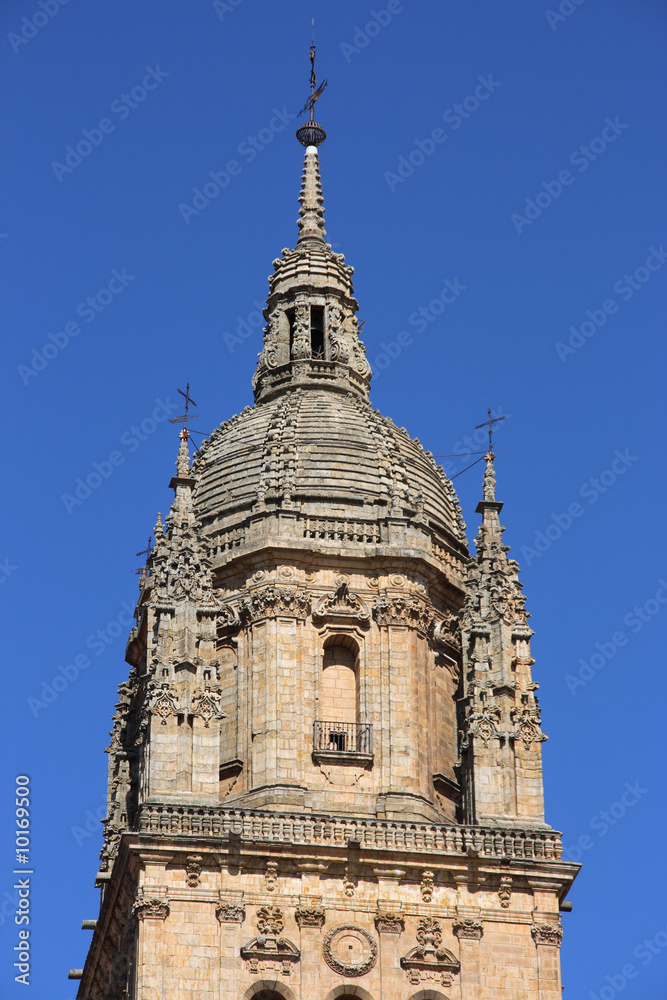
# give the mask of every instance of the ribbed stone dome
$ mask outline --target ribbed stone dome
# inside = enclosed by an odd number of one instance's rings
[[[196,482],[195,507],[207,538],[214,564],[219,566],[233,555],[244,556],[267,546],[325,551],[344,550],[361,556],[359,543],[372,546],[363,555],[375,553],[391,560],[418,552],[434,561],[452,582],[462,583],[462,568],[468,557],[461,511],[452,484],[418,442],[372,407],[368,397],[372,374],[361,338],[352,283],[353,269],[325,243],[324,212],[317,150],[309,146],[305,156],[296,247],[275,260],[265,315],[264,341],[253,383],[256,405],[221,425],[201,447],[192,466]]]
[[[263,402],[222,424],[202,446],[192,466],[197,480],[196,505],[198,514],[214,544],[217,532],[228,532],[248,515],[280,510],[294,511],[303,522],[302,537],[326,537],[326,522],[333,518],[355,523],[359,541],[380,541],[380,523],[388,517],[408,519],[454,544],[457,549],[466,544],[460,508],[453,487],[420,444],[378,411],[356,392],[309,386],[291,388],[276,398]]]

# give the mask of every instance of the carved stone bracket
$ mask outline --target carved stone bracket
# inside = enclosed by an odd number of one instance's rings
[[[434,886],[434,873],[430,870],[425,870],[422,875],[420,886],[421,895],[424,902],[430,902],[432,901]]]
[[[417,598],[411,596],[387,597],[382,596],[376,599],[373,604],[372,613],[379,626],[401,626],[413,628],[425,635],[430,635],[436,616],[435,609]]]
[[[198,855],[191,855],[186,858],[185,868],[187,885],[192,888],[196,887],[200,884],[202,868],[202,857]]]
[[[265,877],[266,888],[269,893],[275,891],[277,885],[278,869],[278,862],[268,861],[266,866]]]
[[[534,924],[531,929],[531,933],[536,945],[549,945],[559,947],[562,940],[562,928],[560,924]]]
[[[137,891],[136,897],[132,909],[132,915],[138,919],[160,919],[164,920],[168,915],[170,911],[169,900],[167,896],[149,895],[150,891],[140,887]]]
[[[325,922],[325,910],[320,906],[314,906],[310,907],[300,906],[295,910],[295,918],[299,927],[314,927],[321,928]]]
[[[379,933],[388,933],[399,934],[403,932],[405,925],[404,915],[396,913],[380,912],[375,916],[375,926]]]
[[[502,908],[508,908],[511,902],[512,886],[513,881],[512,876],[501,876],[500,880],[500,884],[498,892],[498,897]]]
[[[452,926],[453,934],[459,939],[480,940],[483,935],[483,922],[470,919],[457,919]]]
[[[221,900],[216,906],[216,917],[222,923],[241,923],[245,920],[246,912],[244,906]]]
[[[271,585],[252,593],[241,601],[240,612],[244,621],[249,623],[269,617],[283,616],[304,619],[309,615],[311,605],[310,598],[306,590],[295,587]]]

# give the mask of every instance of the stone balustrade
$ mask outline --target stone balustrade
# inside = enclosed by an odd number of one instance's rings
[[[145,803],[139,811],[137,828],[139,832],[173,835],[211,836],[226,839],[230,836],[254,843],[311,845],[321,847],[347,847],[349,841],[359,844],[361,849],[410,851],[467,857],[472,852],[483,858],[505,858],[527,860],[560,860],[562,852],[561,834],[552,830],[511,829],[457,825],[447,825],[327,816],[254,812],[211,807]]]

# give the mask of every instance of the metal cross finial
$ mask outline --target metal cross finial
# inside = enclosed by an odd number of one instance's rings
[[[170,419],[170,423],[182,423],[184,426],[182,433],[182,437],[186,440],[188,439],[189,435],[187,424],[189,420],[193,419],[194,414],[190,414],[189,410],[190,404],[197,407],[197,405],[190,395],[189,381],[186,385],[186,390],[184,393],[179,387],[178,391],[185,399],[185,414]]]
[[[152,534],[148,540],[147,546],[145,550],[142,550],[136,553],[136,556],[145,556],[146,558],[146,565],[152,552],[153,543]],[[137,574],[143,574],[147,566],[145,565],[133,571]]]
[[[476,426],[476,430],[484,427],[488,428],[489,440],[489,453],[492,453],[492,441],[493,425],[502,421],[507,418],[504,416],[496,417],[492,417],[492,410],[490,407],[487,412],[488,414],[488,419],[484,422]]]

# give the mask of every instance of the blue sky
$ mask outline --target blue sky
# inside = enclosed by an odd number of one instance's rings
[[[330,135],[321,153],[329,239],[353,266],[368,356],[376,372],[373,403],[438,455],[462,450],[489,407],[508,417],[498,434],[497,473],[507,540],[520,563],[530,611],[543,714],[546,816],[584,867],[572,893],[573,913],[564,916],[563,977],[567,998],[662,999],[667,971],[663,841],[665,819],[664,630],[667,570],[661,514],[667,223],[664,188],[667,8],[655,0],[515,1],[283,2],[256,0],[105,2],[15,0],[2,6],[3,203],[0,224],[3,270],[5,399],[11,433],[5,447],[4,538],[0,572],[6,619],[0,862],[0,977],[6,997],[23,995],[12,974],[13,786],[15,774],[30,774],[33,799],[33,983],[35,996],[74,997],[66,970],[83,964],[88,938],[79,921],[97,915],[96,872],[106,779],[105,747],[118,683],[128,674],[123,658],[128,613],[138,595],[134,573],[158,511],[166,510],[177,445],[177,387],[190,383],[206,431],[252,402],[250,381],[260,344],[258,316],[273,258],[294,241],[301,158],[293,117],[307,95],[310,18],[317,17],[319,74],[330,81],[317,113]],[[479,465],[455,480],[473,540],[481,476]],[[41,708],[43,688],[78,662],[78,675]],[[89,497],[75,487],[96,471]],[[452,475],[468,463],[455,457]]]

